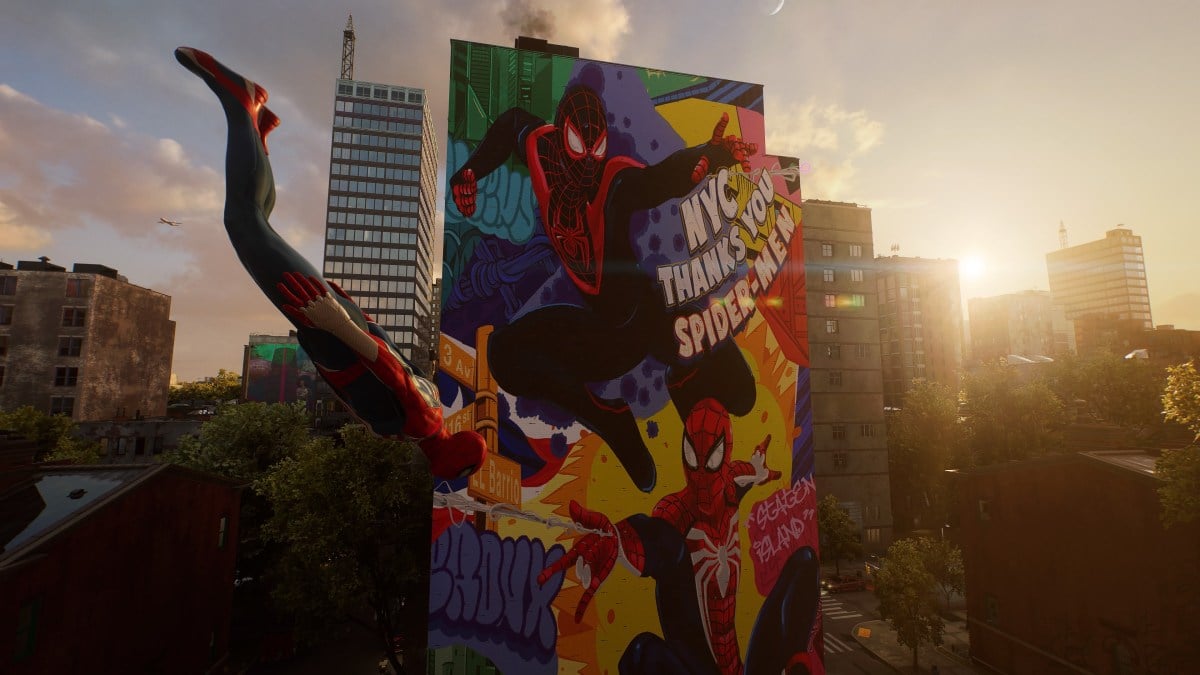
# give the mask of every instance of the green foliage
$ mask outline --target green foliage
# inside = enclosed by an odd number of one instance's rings
[[[274,509],[265,529],[265,537],[283,546],[275,595],[283,606],[296,612],[307,632],[320,633],[330,619],[340,617],[364,604],[373,609],[382,646],[389,651],[390,640],[406,622],[406,606],[423,616],[426,603],[404,600],[421,594],[426,585],[431,515],[431,479],[415,445],[382,439],[356,424],[342,429],[342,445],[323,438],[306,445],[274,467],[256,486]]]
[[[937,585],[941,590],[948,607],[953,593],[961,594],[965,593],[965,571],[961,550],[949,541],[944,539],[921,538],[916,541],[923,558],[925,568],[933,577]]]
[[[852,560],[861,556],[863,552],[858,526],[851,518],[833,494],[826,494],[818,503],[818,525],[821,542],[822,557],[827,560],[834,559],[836,571],[840,576],[840,561],[844,559]]]
[[[937,602],[938,579],[926,567],[925,544],[915,539],[902,539],[894,542],[888,550],[881,568],[876,572],[875,593],[879,601],[878,611],[897,633],[899,643],[912,649],[914,673],[918,666],[918,649],[923,644],[941,645],[944,623],[938,611]]]
[[[1015,367],[993,364],[964,377],[963,413],[967,421],[972,463],[976,465],[988,465],[1007,461],[1028,459],[1061,452],[1063,448],[1062,430],[1067,422],[1065,407],[1048,385],[1041,381],[1021,382]]]
[[[1139,359],[1126,359],[1113,353],[1100,351],[1086,356],[1065,356],[1048,366],[1045,379],[1048,385],[1063,402],[1071,404],[1082,401],[1079,412],[1093,415],[1103,420],[1120,426],[1141,427],[1151,426],[1161,422],[1160,394],[1163,388],[1166,373],[1163,369],[1152,366]]]
[[[1189,362],[1166,368],[1167,378],[1161,396],[1163,414],[1166,420],[1181,423],[1194,433],[1200,440],[1200,376],[1197,372],[1194,360]]]
[[[212,401],[225,402],[240,399],[242,390],[241,377],[238,373],[220,368],[218,374],[207,381],[199,381],[180,384],[169,391],[168,398],[169,403],[196,401]]]
[[[0,429],[8,429],[35,441],[38,446],[38,456],[47,461],[66,461],[79,464],[97,462],[105,455],[99,443],[86,441],[76,436],[77,425],[71,418],[63,415],[50,415],[30,406],[23,406],[10,411],[0,411]]]
[[[1187,523],[1200,518],[1200,448],[1193,447],[1163,452],[1156,464],[1156,474],[1165,481],[1159,492],[1163,508],[1162,518],[1166,525]],[[1193,360],[1183,364],[1167,368],[1167,379],[1161,399],[1165,419],[1183,424],[1200,439],[1200,375],[1197,371]]]
[[[201,426],[199,436],[182,438],[178,449],[166,456],[165,460],[240,481],[253,482],[278,462],[293,455],[310,440],[308,415],[302,404],[270,404],[254,402],[222,406],[210,421]]]
[[[957,395],[947,387],[935,382],[917,380],[906,394],[902,409],[888,416],[889,468],[895,524],[902,529],[938,526],[945,522],[949,507],[945,469],[963,467],[969,463],[964,424],[960,421]]]
[[[1164,451],[1156,463],[1156,473],[1165,482],[1158,490],[1163,509],[1162,520],[1167,525],[1181,524],[1200,519],[1200,448],[1194,447]]]

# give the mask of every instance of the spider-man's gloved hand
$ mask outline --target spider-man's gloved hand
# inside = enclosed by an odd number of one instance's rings
[[[451,177],[450,184],[454,201],[461,214],[468,217],[473,215],[476,209],[477,182],[472,169],[465,169],[458,172]]]
[[[602,513],[589,510],[572,500],[569,508],[572,519],[582,527],[598,531],[604,534],[589,533],[580,538],[566,554],[544,569],[538,576],[539,585],[545,584],[555,573],[563,572],[575,563],[579,583],[584,589],[574,615],[576,623],[580,622],[585,610],[600,585],[610,573],[618,557],[619,543],[614,526],[608,517]]]
[[[724,134],[729,121],[728,113],[722,113],[721,119],[715,125],[712,137],[706,147],[704,152],[692,172],[692,182],[697,183],[708,174],[711,168],[723,167],[735,164],[740,165],[743,171],[748,173],[751,169],[749,161],[749,157],[755,154],[758,149],[756,143],[746,143],[739,136]]]

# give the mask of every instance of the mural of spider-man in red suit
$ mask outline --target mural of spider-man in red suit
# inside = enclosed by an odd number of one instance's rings
[[[225,66],[205,52],[182,46],[175,51],[176,59],[207,84],[220,100],[227,119],[225,228],[240,261],[266,296],[296,326],[298,341],[337,395],[358,418],[380,436],[416,441],[429,459],[431,472],[441,478],[455,478],[471,473],[481,465],[487,448],[482,438],[472,430],[449,435],[442,423],[442,410],[436,387],[405,359],[385,331],[334,283],[322,278],[315,268],[275,232],[267,220],[275,204],[275,189],[265,139],[280,121],[266,106],[267,90]]]
[[[815,552],[807,547],[795,550],[759,612],[743,663],[735,630],[735,610],[741,566],[738,513],[739,503],[752,487],[780,479],[781,473],[764,465],[769,436],[755,448],[750,461],[730,460],[733,442],[729,414],[719,402],[710,398],[699,401],[684,421],[682,448],[686,487],[659,500],[649,516],[640,513],[613,524],[607,516],[571,502],[570,514],[581,526],[605,534],[591,533],[580,538],[571,550],[538,575],[541,584],[575,564],[584,590],[574,615],[577,622],[618,559],[637,574],[654,578],[663,636],[643,632],[633,639],[618,663],[622,674],[662,673],[719,674],[807,672],[807,647],[816,614],[819,595],[819,568]]]
[[[467,161],[449,179],[455,204],[469,218],[477,209],[478,183],[512,156],[527,165],[542,225],[562,268],[582,296],[582,306],[558,304],[541,307],[497,328],[489,341],[489,362],[496,381],[510,394],[551,402],[563,408],[605,440],[638,488],[649,493],[655,485],[657,469],[625,401],[602,399],[587,387],[621,377],[650,355],[667,367],[667,386],[681,418],[701,398],[716,395],[733,415],[747,415],[755,400],[755,384],[750,369],[731,339],[705,355],[685,362],[679,358],[672,327],[674,316],[668,313],[656,281],[640,268],[631,233],[631,214],[686,195],[711,171],[736,164],[749,171],[748,158],[758,150],[755,145],[724,134],[729,115],[721,116],[708,143],[678,151],[649,167],[628,156],[609,156],[608,113],[597,91],[580,83],[567,88],[558,105],[553,125],[521,108],[511,108],[498,117]]]

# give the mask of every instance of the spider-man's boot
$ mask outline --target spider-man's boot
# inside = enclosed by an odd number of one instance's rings
[[[176,59],[185,67],[203,79],[227,107],[235,104],[243,108],[253,122],[263,143],[263,150],[266,151],[266,136],[281,123],[279,118],[265,106],[268,96],[267,90],[223,65],[206,52],[188,47],[180,47],[175,50]]]
[[[482,437],[474,431],[461,431],[452,435],[442,425],[435,434],[420,440],[418,444],[428,459],[431,473],[438,478],[454,479],[472,474],[481,467],[487,452],[487,447]]]

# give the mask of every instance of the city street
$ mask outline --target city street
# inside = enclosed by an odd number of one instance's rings
[[[871,591],[864,591],[830,594],[823,590],[821,597],[824,619],[826,672],[832,675],[887,675],[895,672],[890,666],[876,658],[850,636],[855,626],[864,621],[878,619],[876,599]]]

